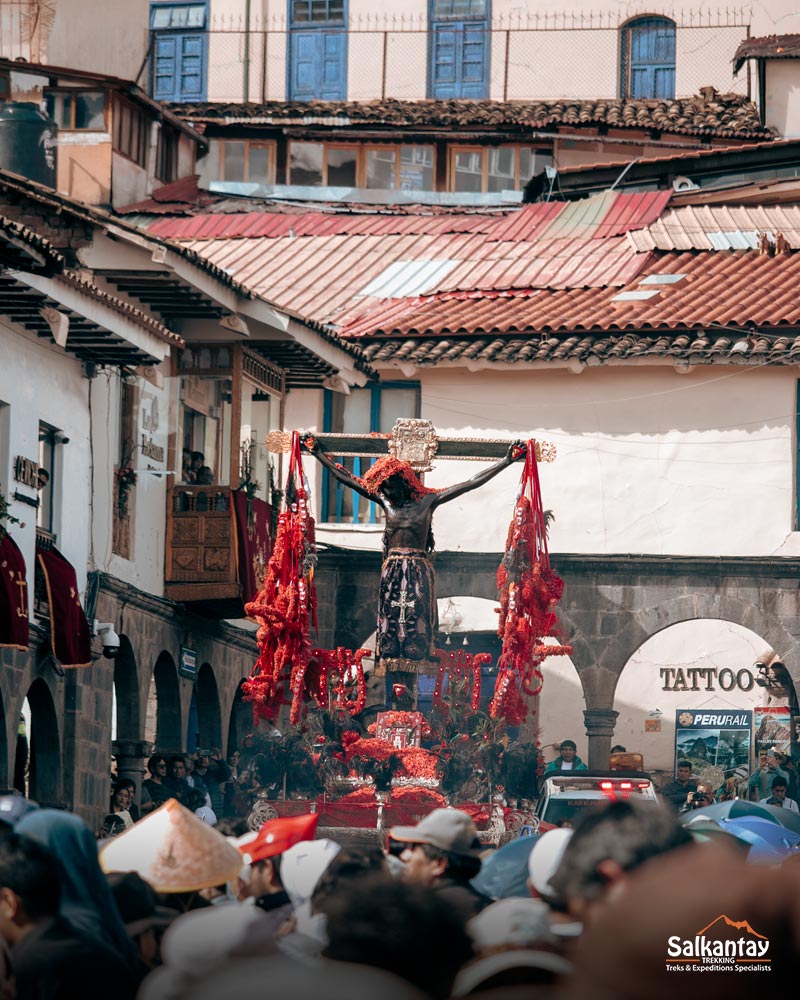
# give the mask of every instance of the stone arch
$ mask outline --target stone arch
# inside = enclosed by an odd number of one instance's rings
[[[179,752],[183,749],[182,734],[182,717],[178,677],[175,663],[168,651],[162,651],[156,661],[151,682],[148,715],[155,716],[154,737],[153,741],[160,752]]]
[[[198,671],[195,685],[199,739],[199,745],[204,748],[222,748],[222,729],[219,693],[216,677],[213,669],[210,664],[206,662],[201,665]]]
[[[28,796],[42,804],[60,804],[62,760],[58,719],[52,693],[44,680],[38,677],[30,686],[26,696],[30,711],[28,782]]]
[[[0,782],[4,788],[9,787],[9,764],[7,731],[6,727],[7,723],[4,703],[2,696],[2,692],[0,692]]]
[[[638,647],[621,672],[616,688],[614,709],[617,714],[613,740],[645,755],[645,766],[649,772],[673,774],[676,711],[714,709],[751,711],[764,704],[764,690],[755,683],[756,672],[753,665],[766,646],[763,636],[749,628],[727,619],[705,617],[683,621],[659,630]],[[645,718],[657,718],[657,729],[645,733]],[[679,670],[681,679],[679,686],[668,689]],[[735,682],[734,677],[740,677],[741,685]],[[725,672],[731,683],[725,683]]]
[[[114,687],[117,725],[116,738],[120,740],[137,740],[140,735],[140,697],[137,665],[131,644],[127,636],[123,634],[120,637],[120,648],[114,660]]]
[[[243,686],[245,682],[244,677],[238,684],[233,700],[229,717],[226,757],[230,757],[241,746],[241,742],[245,735],[254,730],[252,709],[251,705],[244,701],[244,695]]]

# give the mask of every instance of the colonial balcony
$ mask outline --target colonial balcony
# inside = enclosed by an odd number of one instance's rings
[[[176,485],[171,488],[168,505],[165,574],[165,591],[168,598],[182,602],[239,600],[240,591],[236,568],[235,533],[230,486],[217,486]]]

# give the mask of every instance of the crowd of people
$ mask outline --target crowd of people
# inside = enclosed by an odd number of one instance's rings
[[[192,810],[190,791],[224,805],[224,788],[233,775],[218,758],[201,754],[190,777],[178,759],[155,754],[138,821],[129,783],[117,783],[114,815],[122,821],[121,833],[98,841],[78,816],[38,807],[19,795],[0,798],[0,996],[5,998],[138,997],[142,1000],[272,996],[435,1000],[467,996],[511,1000],[538,996],[632,998],[669,996],[676,988],[675,974],[664,961],[668,938],[691,938],[723,913],[768,940],[771,971],[796,970],[800,949],[800,864],[796,855],[775,866],[747,864],[747,845],[724,835],[699,843],[666,805],[620,799],[586,815],[574,829],[555,829],[519,840],[496,852],[482,844],[471,816],[455,808],[437,808],[414,825],[389,827],[382,845],[354,846],[316,835],[318,813],[272,819],[252,831],[243,819],[220,817],[210,824]],[[677,979],[683,994],[749,996],[750,977],[718,974]],[[485,873],[500,864],[503,852],[518,870],[520,890],[506,895]]]

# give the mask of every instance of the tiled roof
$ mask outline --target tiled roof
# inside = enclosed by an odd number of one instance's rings
[[[699,362],[760,359],[781,363],[800,360],[800,340],[793,329],[800,323],[800,298],[795,294],[800,277],[800,254],[761,255],[754,251],[710,253],[696,252],[660,255],[625,289],[602,288],[561,291],[476,292],[426,296],[391,302],[370,311],[342,331],[344,336],[359,337],[372,363],[407,361],[419,364],[434,364],[441,361],[551,361],[568,359],[665,357],[686,358]],[[742,328],[759,332],[742,352]],[[785,328],[790,330],[767,337],[759,331]]]
[[[800,249],[800,206],[694,206],[669,210],[649,226],[629,233],[628,238],[637,251],[644,252],[655,249],[671,251],[680,250],[729,250],[758,249],[763,234],[773,243],[780,235],[794,249]]]
[[[761,124],[757,107],[744,96],[736,94],[719,95],[709,88],[706,94],[675,100],[617,100],[497,101],[447,100],[342,102],[328,101],[297,102],[273,101],[262,104],[199,103],[171,105],[175,113],[194,123],[288,124],[341,126],[378,125],[399,128],[437,128],[470,127],[551,129],[566,126],[572,128],[604,126],[700,136],[754,139],[770,137],[775,132]]]
[[[775,59],[800,58],[800,34],[775,34],[767,36],[748,38],[739,44],[733,59],[734,65],[734,72],[738,73],[744,62],[749,58]]]
[[[0,215],[0,267],[18,268],[22,270],[45,270],[51,272],[62,272],[65,265],[64,258],[47,239],[21,223]]]

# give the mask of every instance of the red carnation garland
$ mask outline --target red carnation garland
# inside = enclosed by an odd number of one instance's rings
[[[321,708],[341,710],[352,716],[360,713],[366,706],[367,690],[362,658],[372,656],[372,650],[362,648],[354,652],[343,647],[338,647],[334,650],[315,649],[313,655],[313,659],[307,675],[307,686],[310,694]],[[354,677],[356,684],[356,698],[352,699],[348,697],[348,684]],[[331,678],[335,681],[334,688],[330,689]]]
[[[305,687],[305,675],[311,655],[310,621],[316,626],[316,604],[313,580],[316,559],[314,523],[308,508],[308,485],[303,473],[299,435],[293,431],[285,498],[286,506],[279,518],[274,546],[263,585],[256,598],[245,607],[245,612],[259,623],[257,638],[260,654],[248,679],[243,686],[245,700],[253,703],[255,722],[260,718],[274,720],[283,704],[291,704],[290,721],[296,724],[300,719]],[[290,700],[286,696],[287,684],[291,694]]]
[[[471,698],[470,707],[472,711],[478,711],[480,707],[481,684],[482,680],[481,665],[491,663],[492,657],[489,653],[467,654],[464,650],[448,651],[436,649],[435,654],[439,662],[438,675],[434,686],[433,705],[444,717],[449,717],[451,709],[462,708],[458,703],[459,690],[465,683],[469,687],[471,682]],[[444,677],[447,671],[449,699],[444,699],[443,695]]]
[[[504,718],[509,725],[520,725],[528,715],[531,700],[539,694],[544,679],[539,667],[546,656],[572,654],[572,647],[566,644],[547,645],[541,640],[561,633],[554,609],[563,593],[563,580],[552,570],[548,551],[545,519],[533,439],[529,440],[514,517],[509,527],[504,558],[497,572],[497,584],[501,602],[498,633],[502,640],[502,651],[498,661],[498,676],[494,696],[489,709],[491,718]]]

